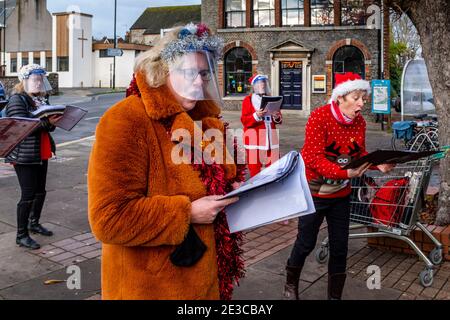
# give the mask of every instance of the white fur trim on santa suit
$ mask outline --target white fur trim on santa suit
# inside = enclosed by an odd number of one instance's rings
[[[337,101],[338,96],[343,96],[353,91],[358,90],[363,90],[367,92],[369,95],[371,91],[371,87],[369,82],[365,80],[350,80],[352,81],[347,81],[341,84],[340,84],[333,89],[331,97],[329,103],[331,103],[331,101]]]
[[[271,122],[273,121],[271,116],[265,116],[261,119],[264,121],[266,133],[265,138],[265,144],[263,145],[252,145],[244,144],[244,148],[246,149],[253,150],[266,150],[277,149],[279,148],[279,144],[273,144],[272,134]],[[256,112],[254,115],[255,119],[256,117]]]
[[[260,109],[262,98],[262,97],[256,94],[252,94],[251,97],[251,99],[252,105],[255,110],[256,111],[259,111]],[[255,120],[258,121],[263,121],[264,119],[258,116],[257,116],[256,112],[253,114]]]
[[[259,111],[261,106],[262,98],[260,95],[256,94],[252,94],[251,97],[251,101],[253,106],[255,110],[255,111]]]

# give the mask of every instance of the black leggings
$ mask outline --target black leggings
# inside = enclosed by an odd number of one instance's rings
[[[346,270],[346,263],[348,248],[348,243],[350,215],[350,197],[330,199],[325,199],[314,197],[314,201],[316,212],[299,218],[297,238],[288,261],[288,265],[292,266],[303,267],[307,256],[314,250],[316,243],[319,230],[325,216],[327,220],[329,239],[329,257],[328,270],[329,274],[344,273]]]
[[[26,165],[18,164],[14,165],[15,170],[18,178],[21,191],[21,197],[20,201],[29,201],[34,200],[36,194],[41,194],[46,192],[46,180],[48,164],[47,159],[41,164]]]

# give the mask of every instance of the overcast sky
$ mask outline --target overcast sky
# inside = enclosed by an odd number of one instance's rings
[[[100,1],[90,0],[47,0],[47,6],[50,13],[69,11],[76,11],[77,6],[81,12],[93,15],[93,36],[98,39],[104,36],[113,37],[114,31],[114,0],[104,0]],[[124,37],[126,29],[127,31],[147,7],[169,6],[178,5],[200,4],[202,0],[117,0],[117,35]]]

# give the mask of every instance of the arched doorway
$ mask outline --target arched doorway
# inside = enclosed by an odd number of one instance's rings
[[[333,67],[332,74],[339,73],[352,72],[360,75],[362,79],[365,79],[365,61],[364,56],[360,49],[354,46],[350,45],[346,45],[341,47],[337,49],[333,56]],[[334,89],[334,75],[332,85]]]

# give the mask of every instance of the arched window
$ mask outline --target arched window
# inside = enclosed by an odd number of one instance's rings
[[[336,73],[352,72],[360,75],[362,79],[365,79],[365,69],[364,56],[362,52],[357,47],[353,46],[343,46],[338,49],[335,53],[333,57],[333,75]],[[333,88],[334,86],[334,76],[333,78]]]
[[[248,84],[248,80],[252,75],[252,58],[250,54],[246,49],[241,47],[237,47],[229,51],[226,55],[224,60],[226,65],[224,66],[225,72],[225,95],[247,95],[250,91],[250,85]]]

